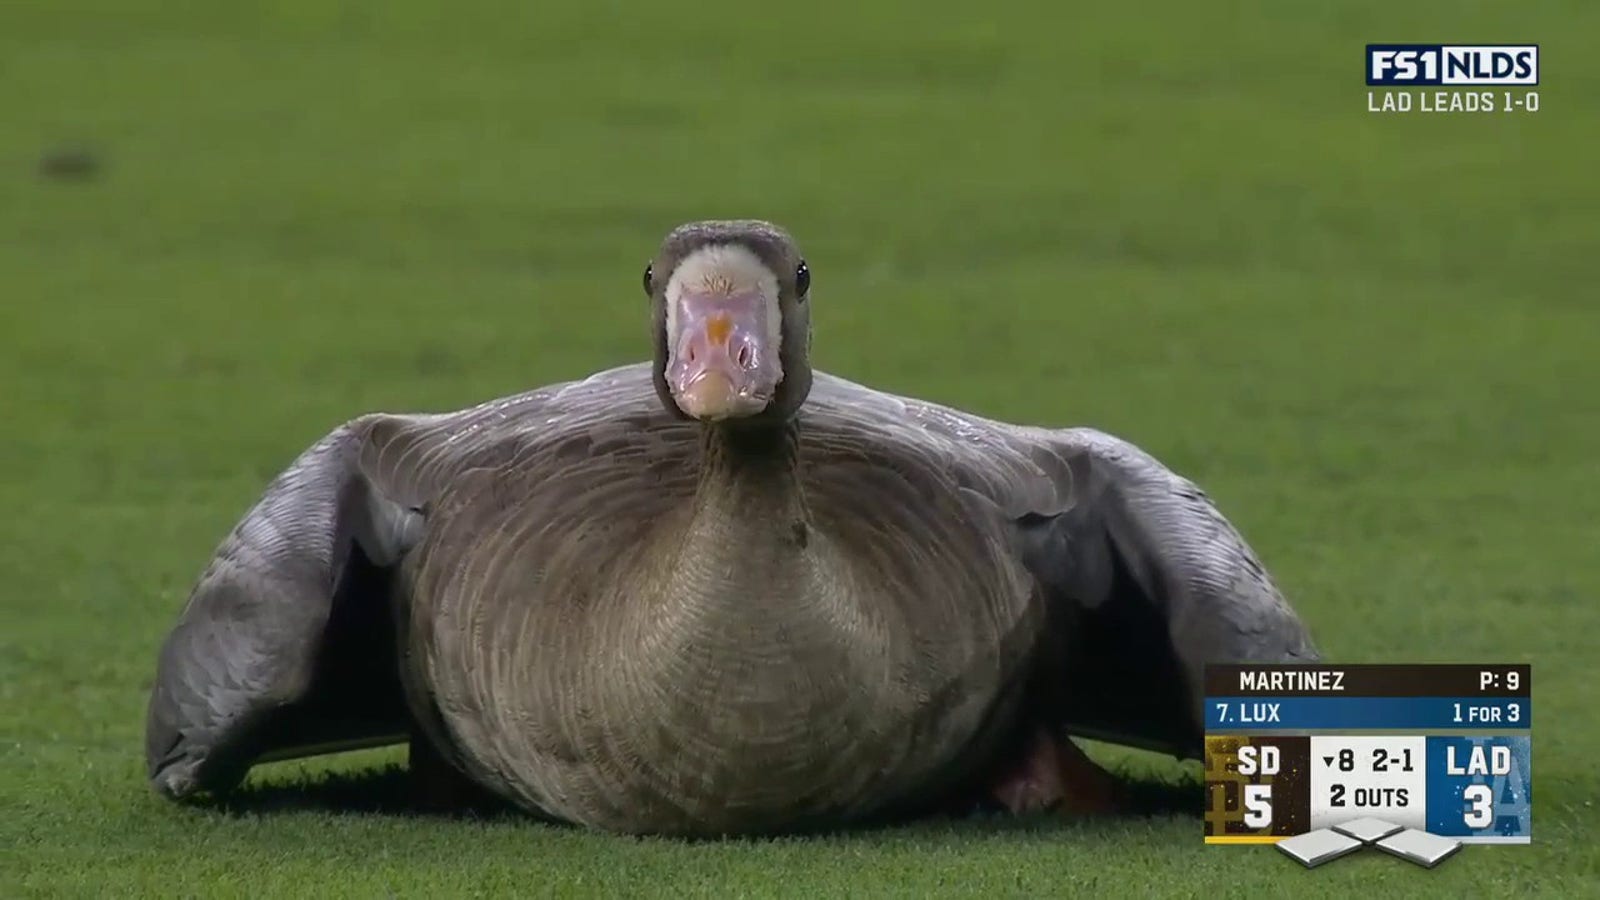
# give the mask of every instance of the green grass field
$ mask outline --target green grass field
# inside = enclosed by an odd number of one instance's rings
[[[369,895],[468,893],[922,894],[1279,896],[1600,894],[1591,670],[1600,615],[1600,183],[1594,163],[1600,131],[1600,7],[1591,2],[1262,4],[1101,5],[1068,12],[1054,4],[503,4],[289,0],[243,3],[24,0],[0,6],[0,472],[0,894]],[[335,424],[361,411],[452,408],[646,355],[639,271],[661,233],[681,220],[728,215],[772,217],[795,230],[813,263],[818,365],[855,379],[1019,421],[1095,425],[1133,439],[1205,486],[1253,543],[1336,661],[1533,661],[1538,702],[1535,841],[1531,848],[1472,848],[1432,873],[1371,853],[1308,874],[1268,849],[1202,847],[1198,809],[1095,824],[965,822],[810,839],[692,844],[606,837],[518,821],[417,818],[391,802],[398,750],[261,769],[233,808],[181,809],[148,793],[142,775],[142,717],[157,647],[211,548],[281,466]],[[1545,76],[1539,113],[1384,116],[1366,113],[1360,45],[1379,40],[1541,41]],[[1180,783],[1197,769],[1100,746],[1093,751],[1138,778]],[[40,156],[81,145],[102,162],[97,178],[41,178]]]

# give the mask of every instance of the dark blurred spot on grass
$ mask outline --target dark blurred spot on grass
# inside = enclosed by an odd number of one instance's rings
[[[435,375],[458,374],[464,370],[465,364],[459,353],[442,345],[429,343],[419,347],[413,355],[412,364],[416,373],[420,375]]]
[[[37,161],[37,172],[43,178],[59,181],[85,181],[100,175],[103,166],[101,153],[90,147],[78,145],[63,145],[46,150]]]

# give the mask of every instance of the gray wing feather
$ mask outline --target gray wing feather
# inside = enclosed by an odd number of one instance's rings
[[[345,424],[303,453],[275,481],[220,545],[194,587],[181,617],[162,647],[147,716],[146,747],[148,773],[156,790],[173,797],[230,788],[273,739],[263,733],[275,715],[308,698],[326,650],[324,638],[342,585],[359,555],[362,564],[385,568],[399,559],[420,534],[421,515],[376,491],[359,464],[372,427],[395,417],[370,416]],[[394,722],[363,721],[358,714],[338,726],[338,743],[348,747],[390,742],[404,735]],[[380,613],[387,597],[350,597],[372,615]]]
[[[1204,665],[1209,662],[1315,662],[1319,657],[1306,629],[1247,543],[1202,490],[1129,442],[1093,429],[1049,429],[998,422],[929,402],[888,394],[820,373],[812,396],[824,409],[851,409],[873,422],[877,439],[939,459],[967,488],[990,499],[1017,524],[1021,560],[1058,609],[1062,632],[1053,648],[1066,672],[1066,723],[1078,734],[1191,756],[1200,753]]]
[[[413,725],[400,689],[390,575],[422,538],[427,506],[461,473],[477,468],[506,466],[518,451],[520,438],[564,417],[593,417],[597,410],[655,404],[646,364],[623,367],[448,413],[365,416],[345,424],[308,449],[277,478],[217,549],[162,648],[147,716],[146,752],[149,777],[157,790],[172,797],[229,789],[257,761],[395,742]]]
[[[1016,429],[1019,436],[1059,457],[1070,472],[1072,505],[1065,513],[1022,522],[1029,535],[1025,563],[1054,593],[1079,607],[1081,621],[1119,621],[1135,605],[1152,612],[1166,633],[1143,642],[1151,656],[1168,647],[1176,659],[1182,699],[1191,716],[1188,733],[1176,722],[1135,722],[1097,727],[1109,736],[1191,753],[1198,749],[1205,664],[1225,662],[1266,663],[1316,661],[1319,657],[1306,629],[1252,549],[1202,490],[1129,442],[1092,429]],[[1083,648],[1087,660],[1125,648],[1134,635],[1110,635]]]
[[[316,642],[329,616],[335,584],[346,554],[351,521],[370,503],[353,472],[361,429],[345,425],[309,449],[270,485],[264,495],[221,544],[195,586],[179,622],[163,645],[147,718],[147,761],[154,786],[166,795],[183,796],[200,789],[220,787],[242,775],[241,760],[228,760],[228,737],[251,730],[252,719],[301,697],[312,678]]]

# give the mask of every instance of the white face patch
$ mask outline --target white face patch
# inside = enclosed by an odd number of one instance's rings
[[[739,243],[705,245],[687,255],[672,272],[665,290],[667,332],[670,346],[675,345],[679,332],[679,311],[685,295],[709,295],[721,297],[755,293],[760,295],[765,306],[766,340],[771,353],[775,355],[781,350],[781,313],[778,300],[779,288],[777,277],[754,252]]]

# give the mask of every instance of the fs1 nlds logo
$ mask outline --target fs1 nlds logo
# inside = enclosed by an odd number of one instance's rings
[[[1539,46],[1534,44],[1470,45],[1421,44],[1367,44],[1365,56],[1365,77],[1367,86],[1393,89],[1429,88],[1415,93],[1405,90],[1368,91],[1369,112],[1533,112],[1539,109],[1539,95],[1532,88],[1539,84]]]

